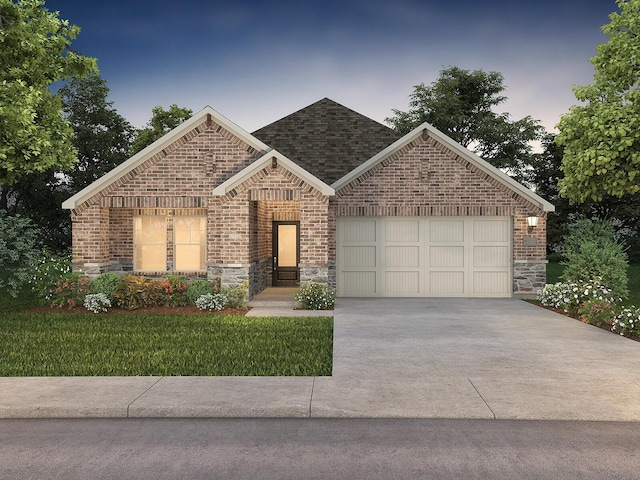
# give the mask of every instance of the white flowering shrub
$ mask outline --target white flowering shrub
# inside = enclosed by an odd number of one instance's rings
[[[111,303],[109,299],[106,294],[102,293],[95,294],[90,294],[86,295],[84,301],[83,306],[88,310],[96,314],[107,311],[107,309],[111,307]]]
[[[614,318],[611,328],[611,331],[627,337],[640,337],[640,308],[633,306],[623,308],[618,315]]]
[[[294,294],[294,298],[306,309],[313,310],[325,310],[334,306],[335,302],[335,293],[327,284],[310,281],[302,285],[301,284],[299,291]]]
[[[605,286],[600,284],[599,279],[595,279],[591,282],[564,283],[548,284],[538,293],[538,299],[543,305],[561,309],[568,313],[576,314],[580,306],[584,303],[590,301],[605,302],[613,304],[620,299],[615,299],[609,289]]]
[[[197,299],[195,303],[196,307],[202,310],[216,311],[220,311],[226,306],[228,301],[227,297],[223,294],[206,294],[201,296]]]
[[[51,301],[58,280],[67,276],[72,272],[71,259],[70,254],[55,254],[44,249],[39,260],[33,269],[29,282],[34,293],[40,300]]]

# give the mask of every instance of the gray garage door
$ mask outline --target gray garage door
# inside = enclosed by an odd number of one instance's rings
[[[417,297],[424,296],[495,297],[510,297],[512,292],[512,245],[512,222],[510,217],[339,217],[337,223],[337,292],[339,296],[397,296]]]

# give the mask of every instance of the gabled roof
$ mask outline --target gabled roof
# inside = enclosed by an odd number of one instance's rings
[[[213,195],[224,196],[243,182],[261,170],[271,165],[274,160],[279,163],[286,169],[318,190],[324,195],[332,197],[335,193],[334,189],[329,186],[277,151],[272,150],[235,175],[213,189]]]
[[[336,192],[422,135],[425,130],[431,137],[450,149],[455,153],[520,195],[544,211],[549,212],[555,211],[555,207],[534,192],[518,182],[508,175],[487,162],[431,125],[425,122],[345,175],[331,185]]]
[[[70,198],[63,202],[62,207],[66,209],[74,209],[120,178],[133,170],[144,162],[181,138],[203,122],[207,121],[210,115],[212,120],[259,152],[265,153],[269,151],[270,147],[210,107],[206,106],[186,121],[153,143]]]
[[[373,120],[327,98],[325,98],[256,131],[253,135],[280,152],[302,168],[327,184],[333,183],[400,138],[400,135],[393,130]]]

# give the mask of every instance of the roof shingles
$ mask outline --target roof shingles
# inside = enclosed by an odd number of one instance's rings
[[[369,159],[400,138],[400,134],[381,124],[327,98],[316,102],[252,133],[261,141],[275,149],[325,183],[330,185]]]

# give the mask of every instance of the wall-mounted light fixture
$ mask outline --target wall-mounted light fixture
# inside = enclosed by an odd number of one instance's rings
[[[535,214],[531,213],[527,215],[528,231],[528,233],[532,233],[533,229],[538,226],[538,221],[539,217]]]

